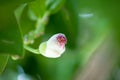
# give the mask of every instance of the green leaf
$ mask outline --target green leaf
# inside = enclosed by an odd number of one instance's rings
[[[32,14],[33,13],[37,18],[41,18],[44,14],[46,10],[46,8],[45,4],[46,0],[36,0],[34,1],[29,3],[29,7]]]
[[[19,25],[19,21],[21,17],[23,11],[27,4],[22,4],[18,7],[17,8],[14,12],[15,12],[15,16],[18,22]]]
[[[66,0],[47,0],[46,3],[47,11],[50,11],[51,14],[53,14],[57,12],[59,9],[60,11],[61,6],[62,7]]]
[[[0,5],[4,5],[13,4],[20,4],[33,1],[34,0],[0,0]]]
[[[19,26],[18,26],[14,13],[14,11],[17,6],[18,5],[13,5],[14,4],[10,5],[0,6],[0,12],[1,10],[0,17],[0,46],[1,44],[0,49],[0,53],[5,53],[10,54],[14,55],[13,54],[21,56],[23,56],[23,42],[22,37]]]
[[[6,65],[8,61],[9,55],[6,55],[0,54],[0,75],[2,73],[5,68]]]

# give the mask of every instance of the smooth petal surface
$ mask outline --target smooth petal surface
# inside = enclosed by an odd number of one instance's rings
[[[46,57],[49,57],[49,58],[57,58],[61,56],[61,54],[63,54],[64,51],[65,51],[65,44],[66,44],[66,42],[64,43],[64,46],[61,47],[61,45],[60,45],[61,43],[58,41],[57,37],[62,36],[65,37],[65,39],[66,39],[65,35],[61,33],[59,33],[52,36],[47,42],[43,43],[40,44],[40,46],[39,46],[39,50],[42,55]],[[66,41],[67,41],[67,40]]]

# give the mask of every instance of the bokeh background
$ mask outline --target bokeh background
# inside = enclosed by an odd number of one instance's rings
[[[0,80],[120,80],[120,59],[119,61],[120,55],[120,0],[0,0],[0,71],[1,75],[0,76]],[[53,58],[47,58],[41,55],[34,54],[25,50],[23,46],[26,39],[27,39],[28,45],[32,47],[37,49],[40,43],[49,39],[53,35],[57,33],[64,33],[68,40],[65,53],[59,58],[51,59]]]

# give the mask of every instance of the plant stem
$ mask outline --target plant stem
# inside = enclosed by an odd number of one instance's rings
[[[44,34],[45,27],[48,22],[48,18],[50,14],[49,11],[46,11],[42,18],[38,18],[37,22],[36,23],[36,27],[35,25],[36,29],[34,30],[35,34],[34,37],[37,38],[41,35]]]
[[[40,54],[38,49],[34,49],[27,45],[24,45],[24,48],[29,51],[35,54]]]
[[[47,25],[48,21],[48,20],[50,13],[49,11],[46,11],[43,16],[42,18],[38,18],[36,22],[35,27],[36,27],[35,30],[30,31],[29,33],[24,36],[24,44],[28,45],[29,44],[33,44],[34,43],[34,39],[39,38],[37,37],[41,37],[39,36],[44,34],[45,26]]]

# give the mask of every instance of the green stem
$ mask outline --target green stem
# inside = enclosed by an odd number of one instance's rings
[[[34,49],[27,45],[24,45],[24,48],[29,51],[35,54],[40,54],[38,49]]]
[[[42,24],[46,25],[48,22],[48,18],[50,14],[50,12],[48,11],[46,11],[42,18],[38,18],[37,22],[36,23],[36,27],[38,27]]]
[[[44,30],[46,25],[48,22],[48,18],[50,14],[49,11],[46,11],[42,18],[38,18],[37,22],[36,23],[36,29],[34,30],[35,34],[35,36],[34,34],[35,38],[37,38],[42,34],[44,34]]]
[[[24,38],[24,44],[27,44],[25,45],[29,44],[33,44],[34,40],[35,39],[39,37],[40,35],[44,34],[45,27],[48,22],[48,20],[50,13],[49,11],[46,11],[43,16],[44,17],[40,18],[37,19],[35,27],[36,27],[35,30],[30,31],[29,34],[27,34]]]

